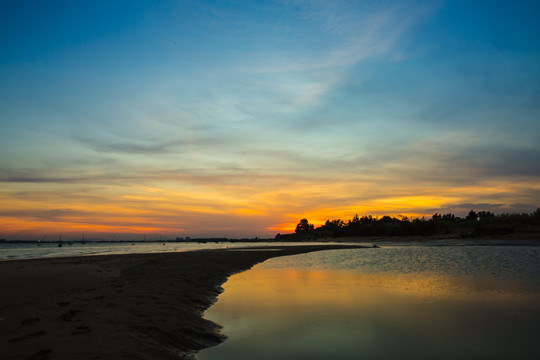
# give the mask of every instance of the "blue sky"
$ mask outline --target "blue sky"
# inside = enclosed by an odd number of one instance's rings
[[[471,209],[500,212],[533,211],[540,203],[540,25],[536,19],[540,5],[533,1],[166,1],[156,2],[46,1],[11,1],[0,4],[0,154],[0,217],[5,236],[30,237],[52,232],[111,234],[161,233],[174,235],[265,236],[289,230],[303,216],[316,223],[331,218],[349,218],[356,214],[407,214],[418,216],[450,211],[461,215]]]

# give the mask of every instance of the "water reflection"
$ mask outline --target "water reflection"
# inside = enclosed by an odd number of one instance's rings
[[[349,270],[344,270],[343,256],[350,256],[351,252],[328,252],[272,260],[249,271],[231,277],[217,303],[207,312],[206,317],[223,325],[229,339],[219,346],[202,351],[198,356],[199,360],[221,359],[327,359],[464,358],[479,359],[535,358],[540,348],[536,343],[540,330],[539,292],[534,279],[525,281],[516,273],[509,277],[464,274],[457,271],[440,271],[428,266],[412,266],[410,271],[388,271],[388,265],[377,271],[361,272],[361,266],[346,265]],[[356,251],[356,257],[365,258],[382,255]],[[400,255],[398,251],[393,253],[399,262]],[[435,254],[430,250],[426,250],[429,257]],[[290,261],[296,261],[293,268]]]

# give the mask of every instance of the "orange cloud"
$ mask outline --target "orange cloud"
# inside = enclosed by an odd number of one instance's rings
[[[14,236],[18,233],[40,237],[46,232],[122,233],[126,234],[159,233],[172,236],[200,234],[223,236],[265,236],[272,237],[277,233],[288,233],[293,232],[299,220],[306,217],[313,225],[320,226],[328,219],[350,220],[355,214],[380,216],[384,215],[416,217],[429,216],[440,209],[445,209],[453,204],[496,203],[510,204],[530,202],[530,191],[540,191],[540,184],[524,180],[517,183],[501,180],[492,180],[472,186],[425,186],[401,184],[374,184],[353,177],[333,178],[329,175],[309,179],[291,176],[261,178],[258,174],[257,181],[246,179],[239,185],[227,185],[210,183],[194,184],[162,179],[151,184],[120,186],[100,184],[6,183],[0,190],[0,212],[1,237]]]

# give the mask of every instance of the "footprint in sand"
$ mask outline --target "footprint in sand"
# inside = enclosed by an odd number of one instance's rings
[[[78,313],[82,313],[82,311],[80,310],[71,310],[67,312],[61,315],[60,314],[60,319],[64,321],[71,321]]]
[[[28,360],[46,360],[50,359],[50,356],[52,352],[52,350],[40,350],[39,352],[34,354],[27,358],[25,359]]]
[[[41,336],[46,334],[45,331],[40,331],[33,333],[29,334],[14,338],[9,339],[8,342],[10,343],[14,343],[22,341],[36,337]]]
[[[40,321],[40,319],[38,318],[33,318],[29,319],[26,319],[21,322],[21,325],[26,326],[31,325],[35,323]]]
[[[73,330],[72,335],[79,335],[86,334],[90,332],[91,332],[90,327],[85,325],[81,325],[81,326],[76,327],[74,331]]]

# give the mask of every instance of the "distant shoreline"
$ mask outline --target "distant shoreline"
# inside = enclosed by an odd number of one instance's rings
[[[453,234],[443,235],[417,236],[354,236],[344,237],[310,238],[311,237],[283,239],[270,238],[266,239],[262,238],[193,238],[189,240],[174,240],[170,239],[166,240],[52,240],[48,241],[30,240],[1,239],[0,244],[84,244],[89,243],[112,244],[149,243],[147,244],[166,243],[185,244],[204,243],[305,243],[374,243],[387,242],[414,243],[418,242],[425,243],[442,241],[486,243],[491,242],[508,242],[509,245],[527,242],[533,245],[536,243],[540,244],[540,232],[525,232],[503,235],[477,236],[460,237]]]
[[[277,242],[275,243],[290,242],[299,242],[297,241],[289,241],[277,240],[273,238],[269,239],[239,239],[217,238],[194,238],[196,239],[184,240],[175,240],[171,239],[157,240],[88,240],[50,240],[45,241],[35,240],[0,239],[0,244],[4,243],[15,244],[22,244],[26,243],[31,244],[59,244],[57,243],[67,244],[71,243],[74,244],[97,243],[119,243],[123,244],[136,243],[199,243],[218,242],[245,243],[247,242],[260,243]]]
[[[225,337],[219,333],[220,326],[201,317],[203,312],[215,302],[228,276],[248,269],[258,263],[273,257],[336,249],[360,249],[361,245],[330,245],[272,246],[243,248],[204,250],[170,253],[87,256],[6,261],[0,263],[0,288],[7,289],[0,298],[0,358],[21,359],[109,359],[113,358],[152,359],[190,359],[194,352],[222,341]]]

